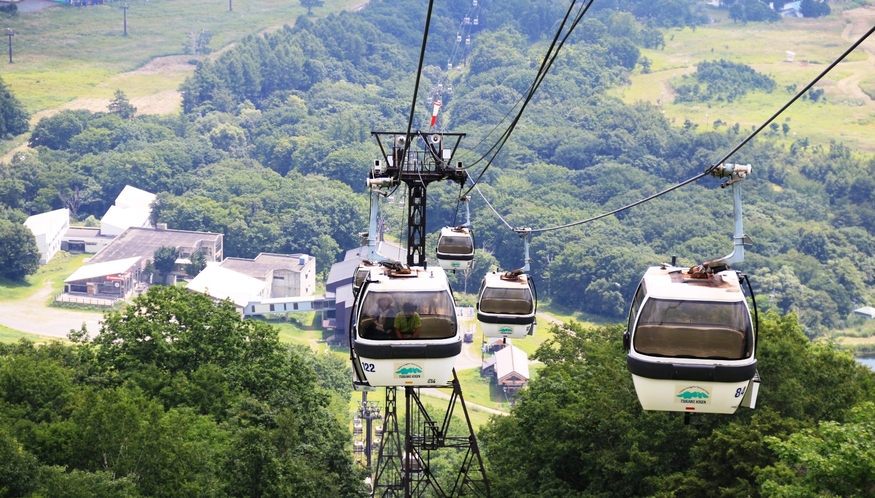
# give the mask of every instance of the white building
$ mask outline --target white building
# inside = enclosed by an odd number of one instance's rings
[[[151,226],[151,205],[156,200],[156,195],[131,186],[127,185],[117,197],[114,205],[110,207],[101,220],[101,235],[108,236],[117,236],[129,228],[133,227],[138,228]]]
[[[47,264],[52,258],[61,248],[61,239],[69,228],[69,210],[65,208],[29,217],[23,224],[33,232],[36,239],[37,246],[40,253],[40,264]]]
[[[269,298],[277,298],[310,296],[314,294],[316,283],[316,265],[314,257],[304,254],[293,254],[289,255],[268,253],[260,253],[256,258],[252,259],[228,257],[221,262],[222,267],[269,283],[270,293]]]
[[[187,286],[187,290],[206,294],[218,301],[228,299],[236,305],[240,312],[252,301],[260,301],[270,297],[271,286],[268,282],[225,268],[216,263],[209,263]]]
[[[504,390],[504,392],[510,395],[525,387],[530,377],[528,357],[526,353],[517,347],[511,345],[498,351],[494,355],[496,359],[495,366],[495,377],[499,386]]]

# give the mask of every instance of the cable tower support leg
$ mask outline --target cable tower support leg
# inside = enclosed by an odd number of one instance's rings
[[[473,496],[491,498],[491,491],[471,419],[466,406],[462,392],[461,386],[454,368],[452,381],[453,391],[452,397],[457,398],[462,408],[469,432],[468,441],[468,448],[450,496]],[[479,480],[477,476],[479,470]]]
[[[372,481],[373,487],[372,497],[398,497],[403,496],[404,486],[403,482],[401,438],[398,425],[396,387],[385,387],[385,393],[386,403],[384,412],[383,433],[376,466]]]
[[[425,258],[426,224],[426,185],[418,182],[409,186],[408,203],[408,216],[407,265],[425,267],[427,263]]]

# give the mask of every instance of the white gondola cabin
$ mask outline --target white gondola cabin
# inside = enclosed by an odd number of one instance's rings
[[[498,337],[523,338],[528,335],[534,335],[536,326],[536,314],[537,304],[532,281],[530,276],[518,271],[510,272],[491,272],[484,276],[478,295],[477,306],[477,318],[486,337]]]
[[[475,246],[472,234],[467,228],[459,227],[444,227],[441,231],[436,250],[437,259],[441,267],[446,270],[467,270],[472,268],[475,254]]]
[[[759,384],[755,354],[756,339],[749,309],[736,271],[726,270],[694,278],[687,269],[664,265],[648,269],[631,303],[627,331],[624,335],[624,344],[628,350],[627,365],[632,375],[638,398],[644,410],[732,414],[741,406],[754,408]]]
[[[350,328],[354,379],[357,388],[398,386],[425,387],[443,386],[448,383],[457,358],[461,352],[462,336],[457,322],[455,304],[446,274],[440,267],[402,269],[399,265],[394,268],[379,266],[371,269],[355,302]]]

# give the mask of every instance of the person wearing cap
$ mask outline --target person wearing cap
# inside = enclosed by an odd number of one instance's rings
[[[403,313],[396,315],[394,321],[394,326],[395,334],[398,339],[418,339],[421,326],[421,320],[420,316],[416,311],[417,308],[415,304],[407,302],[402,305]]]

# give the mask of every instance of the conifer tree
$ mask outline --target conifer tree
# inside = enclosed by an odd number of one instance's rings
[[[117,115],[125,119],[129,119],[133,118],[137,110],[136,107],[132,106],[123,91],[119,90],[116,90],[114,98],[110,103],[108,107],[109,112]]]

